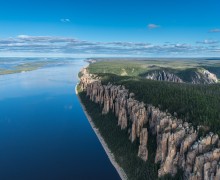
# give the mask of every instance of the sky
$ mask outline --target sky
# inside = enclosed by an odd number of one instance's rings
[[[137,0],[133,1],[127,0],[113,0],[109,1],[97,0],[46,0],[42,1],[38,0],[8,0],[6,1],[0,0],[0,56],[133,56],[156,57],[204,57],[208,56],[216,57],[220,57],[220,0]]]

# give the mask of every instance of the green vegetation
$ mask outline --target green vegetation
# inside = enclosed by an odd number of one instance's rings
[[[99,105],[89,100],[86,96],[86,92],[79,92],[80,99],[86,108],[88,113],[92,119],[95,125],[99,130],[101,134],[108,146],[111,151],[115,156],[117,163],[123,168],[129,179],[136,180],[153,180],[158,179],[157,175],[158,169],[158,165],[154,163],[156,150],[156,138],[149,134],[148,144],[149,158],[146,163],[137,156],[138,152],[139,140],[137,140],[133,143],[129,140],[127,131],[125,130],[122,131],[118,125],[117,127],[117,119],[113,113],[109,113],[106,115],[102,115],[102,107]],[[175,179],[182,180],[182,174],[180,170],[176,177],[172,177],[168,175],[162,178],[160,178],[164,180]]]
[[[106,84],[110,82],[117,85],[123,85],[132,92],[135,93],[135,99],[142,101],[146,104],[151,104],[174,115],[174,112],[180,118],[191,123],[195,126],[201,125],[202,127],[199,131],[199,136],[205,136],[207,132],[211,131],[220,135],[220,84],[204,85],[197,85],[185,83],[176,83],[161,81],[148,80],[143,78],[146,73],[152,71],[166,69],[176,74],[187,82],[189,81],[189,76],[192,76],[195,71],[199,72],[203,68],[207,69],[211,72],[215,73],[219,76],[220,64],[216,61],[203,60],[202,62],[198,61],[165,61],[153,61],[149,60],[143,61],[135,60],[137,61],[124,61],[108,60],[102,61],[98,60],[98,62],[90,64],[88,68],[89,72],[97,75],[102,78],[102,83]],[[118,163],[125,171],[129,179],[158,179],[157,174],[159,166],[154,163],[156,147],[156,139],[154,135],[149,134],[148,142],[149,158],[147,162],[142,161],[137,155],[138,153],[139,139],[133,143],[128,139],[128,134],[126,130],[121,130],[117,125],[117,118],[111,113],[102,116],[102,107],[99,105],[90,101],[84,92],[80,92],[80,97],[95,125],[99,130],[112,152],[115,156]],[[176,179],[180,180],[183,179],[183,174],[182,170],[178,170],[178,172],[174,178],[169,175],[159,178],[165,180]]]
[[[204,67],[211,71],[220,72],[220,62],[217,60],[180,60],[176,61],[162,60],[146,60],[142,61],[138,60],[130,61],[119,61],[113,60],[99,61],[99,60],[95,63],[91,63],[88,69],[90,73],[96,74],[102,78],[103,83],[112,82],[110,83],[125,85],[126,88],[135,93],[136,99],[145,103],[154,105],[162,110],[170,112],[172,115],[175,111],[179,117],[191,123],[195,126],[202,125],[206,131],[210,130],[220,135],[220,84],[204,85],[196,85],[184,83],[177,83],[149,80],[142,78],[147,69],[151,71],[156,68],[162,68],[171,69],[181,77],[186,80],[195,69],[201,70]],[[121,75],[121,69],[125,69],[128,75]]]
[[[220,79],[220,61],[218,60],[193,59],[97,59],[97,63],[91,63],[89,67],[89,71],[94,74],[97,73],[110,73],[122,76],[142,76],[142,77],[147,73],[159,70],[165,70],[167,71],[175,74],[187,82],[191,81],[190,80],[190,77],[196,72],[200,72],[201,69],[206,69],[213,73],[217,75],[218,79]]]
[[[123,85],[131,91],[135,93],[135,98],[140,101],[142,101],[147,104],[152,104],[164,111],[168,110],[172,115],[175,111],[180,119],[181,117],[182,119],[192,123],[194,126],[201,125],[208,127],[207,129],[219,134],[220,136],[220,84],[206,85],[196,85],[183,83],[179,83],[165,82],[149,80],[138,77],[125,77],[119,76],[112,74],[98,74],[98,76],[102,77],[102,81],[104,84],[110,82],[115,84],[119,84]]]
[[[133,76],[137,76],[141,73],[145,72],[147,66],[145,65],[141,62],[123,61],[100,61],[102,62],[94,63],[90,64],[89,69],[90,72],[94,74],[95,73],[111,73],[119,75],[126,75]]]

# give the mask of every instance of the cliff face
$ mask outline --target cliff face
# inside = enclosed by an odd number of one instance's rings
[[[158,70],[150,72],[145,75],[146,79],[156,80],[161,81],[167,81],[179,83],[188,82],[194,84],[211,84],[219,82],[215,74],[212,73],[207,70],[203,69],[200,70],[192,70],[189,72],[182,72],[182,76],[177,73],[177,74],[170,72],[166,70]],[[181,77],[184,76],[186,77]]]
[[[80,80],[80,86],[83,91],[85,91],[90,100],[103,106],[102,114],[106,114],[110,111],[112,111],[118,119],[118,125],[124,130],[128,130],[128,137],[131,143],[138,139],[139,143],[138,156],[146,162],[148,158],[148,133],[155,135],[157,140],[157,147],[156,151],[155,162],[160,164],[160,168],[158,171],[158,176],[160,177],[166,174],[176,175],[178,168],[183,170],[185,179],[194,180],[211,179],[216,180],[220,180],[220,141],[218,135],[211,133],[207,134],[206,137],[198,138],[198,127],[196,130],[188,123],[174,117],[167,113],[161,111],[157,108],[151,105],[147,105],[134,99],[134,94],[129,92],[124,86],[118,85],[118,86],[110,84],[106,85],[102,85],[101,80],[93,75],[87,73],[86,68],[82,72],[82,76]]]
[[[207,70],[203,69],[203,70],[198,71],[200,72],[195,72],[195,74],[192,78],[192,83],[195,84],[210,84],[217,83],[218,81],[218,79],[216,75],[212,73]]]
[[[164,71],[164,70],[160,71],[157,71],[149,73],[146,75],[146,79],[156,80],[161,81],[165,81],[176,82],[181,83],[184,81],[176,75],[172,73]]]

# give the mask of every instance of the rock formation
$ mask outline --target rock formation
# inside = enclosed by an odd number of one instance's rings
[[[215,74],[212,73],[205,69],[194,69],[188,72],[182,71],[179,72],[186,75],[184,75],[183,77],[181,76],[177,73],[167,70],[157,70],[149,72],[145,75],[145,78],[148,79],[162,81],[167,81],[179,83],[188,82],[194,84],[210,84],[217,83],[218,81],[218,79]],[[186,77],[184,77],[185,76],[187,76],[187,80]]]
[[[195,72],[194,76],[192,78],[192,83],[195,84],[210,84],[217,83],[218,81],[218,79],[216,75],[212,73],[205,69],[201,69],[203,70],[199,70],[198,72]]]
[[[147,74],[146,77],[148,79],[162,81],[167,81],[180,83],[184,81],[176,75],[172,73],[164,71],[164,70],[160,71],[155,71]]]
[[[143,128],[140,135],[140,143],[139,147],[138,156],[141,157],[145,162],[148,158],[148,152],[147,148],[148,134],[147,128]]]
[[[126,130],[128,132],[131,143],[138,140],[139,142],[138,156],[146,162],[148,158],[148,151],[147,147],[148,139],[148,132],[156,136],[157,144],[155,163],[159,163],[160,165],[158,172],[159,177],[169,174],[173,176],[176,174],[178,169],[182,169],[184,173],[184,178],[188,180],[212,180],[220,180],[220,141],[218,135],[211,133],[211,132],[204,137],[198,137],[199,126],[195,129],[191,124],[170,115],[169,113],[160,111],[160,109],[151,105],[147,105],[134,99],[134,94],[129,92],[124,86],[111,84],[103,85],[100,79],[94,75],[89,74],[86,69],[83,69],[79,84],[82,90],[86,92],[86,94],[91,101],[98,103],[103,107],[102,114],[106,114],[112,111],[118,119],[118,125],[122,130]]]

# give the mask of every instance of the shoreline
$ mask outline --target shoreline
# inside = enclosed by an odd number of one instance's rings
[[[126,180],[128,179],[126,173],[124,171],[116,161],[114,155],[108,147],[107,143],[105,141],[101,135],[99,131],[96,127],[92,120],[92,119],[87,112],[85,107],[83,103],[82,103],[80,98],[78,94],[77,87],[79,83],[77,83],[75,87],[75,92],[79,100],[79,102],[89,122],[93,130],[98,138],[98,139],[102,146],[109,159],[111,163],[114,167],[122,180]]]

